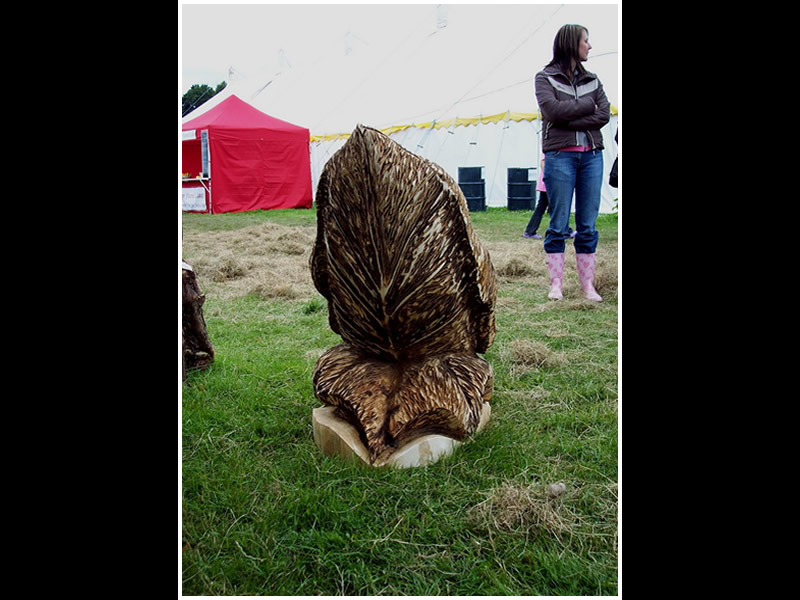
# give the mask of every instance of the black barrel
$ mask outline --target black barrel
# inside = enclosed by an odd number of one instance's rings
[[[530,181],[530,168],[508,168],[508,183],[524,183]]]
[[[482,174],[483,166],[479,167],[458,167],[458,183],[479,182],[484,181]]]
[[[485,181],[482,176],[483,167],[459,167],[458,170],[459,185],[467,201],[469,211],[482,211],[486,210]]]
[[[531,168],[508,168],[507,181],[507,210],[534,210],[536,202],[536,192],[535,188],[536,182],[530,180],[531,172],[535,170]]]

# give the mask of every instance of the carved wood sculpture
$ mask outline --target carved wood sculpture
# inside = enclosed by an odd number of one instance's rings
[[[320,357],[313,371],[314,393],[321,402],[336,407],[336,415],[354,425],[368,449],[372,464],[382,464],[394,451],[422,435],[436,433],[461,440],[475,432],[484,402],[491,399],[493,376],[491,365],[475,353],[485,353],[494,340],[496,287],[494,267],[471,226],[466,201],[457,183],[439,166],[408,151],[377,130],[359,125],[344,146],[327,162],[317,187],[317,237],[310,261],[314,285],[328,301],[330,327],[344,339]]]
[[[193,268],[183,261],[182,268],[182,326],[183,348],[183,379],[186,379],[187,369],[202,369],[208,367],[214,360],[214,350],[208,335],[202,309],[205,299],[205,295],[201,293]]]

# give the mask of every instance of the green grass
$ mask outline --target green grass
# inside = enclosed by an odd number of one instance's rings
[[[312,440],[311,410],[319,405],[312,392],[311,373],[318,354],[341,340],[328,327],[326,306],[319,296],[266,299],[252,295],[223,299],[215,294],[217,284],[197,277],[208,298],[203,311],[217,358],[209,370],[190,372],[182,388],[182,548],[183,594],[190,595],[611,595],[617,594],[617,298],[613,290],[600,305],[566,297],[561,303],[548,301],[543,277],[499,277],[496,341],[485,356],[496,370],[492,417],[486,429],[449,457],[425,468],[401,470],[375,469],[322,455]],[[473,226],[489,248],[497,247],[496,266],[510,256],[534,256],[538,241],[520,238],[530,213],[494,209],[472,215]],[[184,232],[229,231],[271,222],[290,227],[314,228],[314,210],[290,210],[226,215],[183,215]],[[616,251],[617,216],[604,215],[599,218],[600,242],[598,253]],[[552,500],[544,495],[546,484],[564,481],[567,492]],[[537,361],[525,352],[530,347],[542,348],[551,360]],[[186,248],[184,257],[191,263],[194,249]],[[530,268],[545,271],[533,257]]]

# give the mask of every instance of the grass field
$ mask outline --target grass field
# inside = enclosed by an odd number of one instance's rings
[[[183,214],[183,258],[194,267],[206,299],[204,312],[217,359],[208,370],[190,372],[182,386],[182,592],[187,595],[615,595],[617,590],[617,216],[600,215],[597,282],[602,304],[581,299],[572,244],[568,241],[563,301],[548,301],[542,241],[520,237],[531,212],[492,209],[472,215],[473,226],[491,255],[498,274],[497,338],[485,356],[495,371],[491,421],[485,430],[449,457],[425,468],[398,470],[374,469],[320,454],[312,439],[311,410],[320,405],[312,393],[311,372],[321,353],[341,340],[328,328],[326,304],[313,287],[307,264],[316,229],[315,210],[290,210],[221,215]],[[551,498],[549,484],[564,483],[564,492]]]

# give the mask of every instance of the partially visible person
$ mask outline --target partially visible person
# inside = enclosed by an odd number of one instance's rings
[[[569,219],[573,193],[575,197],[575,217],[577,234],[574,239],[579,279],[585,298],[595,301],[602,301],[593,284],[598,233],[595,226],[600,205],[603,165],[603,141],[600,129],[610,120],[610,105],[599,78],[585,69],[583,65],[591,49],[586,28],[580,25],[563,25],[554,40],[552,61],[535,76],[535,93],[543,119],[542,148],[545,154],[544,178],[550,211],[550,223],[545,235],[544,247],[550,280],[549,299],[561,299],[563,274],[565,240],[569,238]]]
[[[609,184],[611,187],[618,188],[618,153],[617,153],[610,172],[609,177]],[[615,143],[618,143],[618,129],[615,135]]]
[[[548,201],[547,198],[546,187],[543,180],[544,168],[544,154],[540,162],[540,166],[536,189],[539,193],[537,204],[523,235],[524,238],[544,239],[537,232],[542,220],[543,215],[546,209],[549,215]],[[577,233],[570,228],[570,237],[574,237]]]

